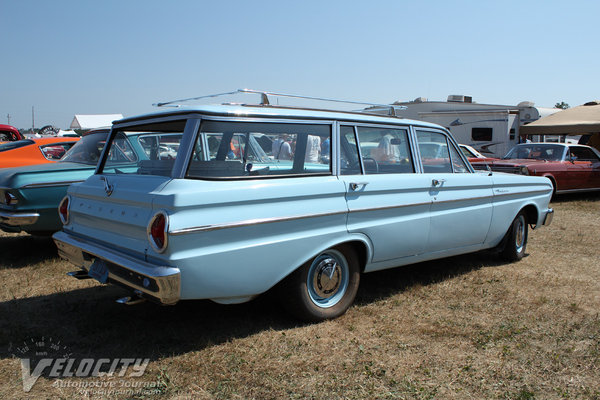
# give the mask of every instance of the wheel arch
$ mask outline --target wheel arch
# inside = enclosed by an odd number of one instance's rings
[[[529,204],[525,206],[518,212],[523,212],[525,215],[527,224],[531,225],[533,227],[532,228],[536,226],[539,219],[539,211],[536,205],[532,204]]]

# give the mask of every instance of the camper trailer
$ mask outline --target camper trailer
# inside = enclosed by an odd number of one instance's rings
[[[397,102],[393,103],[396,115],[412,119],[421,120],[438,124],[447,128],[452,134],[458,143],[469,145],[488,157],[501,157],[505,154],[515,145],[519,143],[519,127],[546,116],[562,110],[558,109],[534,107],[534,103],[525,101],[515,106],[482,104],[474,103],[471,96],[457,95],[449,95],[447,101],[429,101],[425,98],[418,98],[409,102]],[[389,108],[379,107],[371,107],[364,111],[389,114]]]

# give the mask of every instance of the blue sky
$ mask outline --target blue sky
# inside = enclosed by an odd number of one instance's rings
[[[35,127],[50,124],[66,129],[75,114],[121,113],[127,116],[152,111],[151,103],[245,88],[380,103],[426,97],[432,100],[445,100],[449,94],[471,95],[477,103],[516,104],[527,99],[547,108],[562,100],[574,106],[600,97],[598,70],[600,55],[597,36],[600,1],[382,1],[357,2],[333,0],[309,1],[160,1],[150,0],[64,1],[0,0],[0,49],[4,61],[0,70],[0,123],[7,123],[7,114],[11,114],[11,124],[21,128],[31,127],[31,107],[35,107]]]

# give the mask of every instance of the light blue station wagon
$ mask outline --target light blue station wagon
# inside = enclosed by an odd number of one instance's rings
[[[136,297],[170,305],[186,299],[208,299],[225,304],[245,302],[275,287],[287,309],[303,320],[318,321],[343,315],[354,300],[362,273],[493,248],[509,261],[521,260],[526,250],[528,228],[550,224],[554,212],[548,207],[553,187],[547,178],[474,171],[447,130],[437,125],[388,116],[261,105],[222,105],[189,107],[116,121],[95,173],[82,183],[72,185],[59,210],[65,228],[53,236],[61,255],[82,269],[70,274],[78,278],[89,278],[130,288]],[[113,146],[123,146],[131,133],[145,133],[173,139],[154,144],[149,159],[113,160],[107,157]],[[433,158],[420,147],[437,143],[440,149]]]

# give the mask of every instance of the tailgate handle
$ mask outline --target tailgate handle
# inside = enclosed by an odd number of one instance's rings
[[[107,196],[111,196],[111,193],[112,195],[114,189],[114,185],[111,185],[109,182],[108,178],[104,176],[103,176],[99,178],[104,181],[104,189]]]

